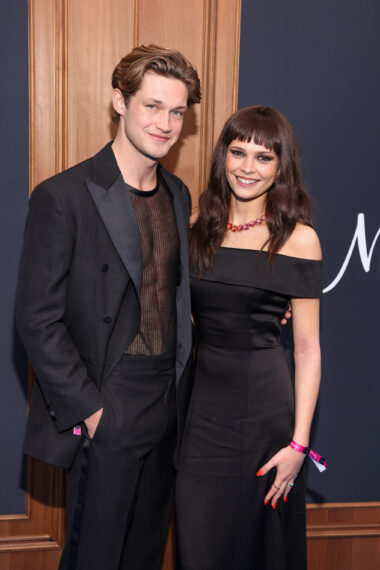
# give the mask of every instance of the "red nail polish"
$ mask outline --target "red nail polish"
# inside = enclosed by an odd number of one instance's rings
[[[269,500],[267,498],[264,502],[264,503],[266,506]]]
[[[288,497],[284,496],[283,500],[286,504],[287,499],[287,498]]]
[[[262,476],[264,474],[262,469],[259,469],[256,474],[258,476]]]
[[[276,505],[277,503],[276,502],[272,504],[273,511],[276,507]]]

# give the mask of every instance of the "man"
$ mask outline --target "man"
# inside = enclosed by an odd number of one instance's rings
[[[173,483],[173,455],[177,434],[181,431],[189,387],[186,370],[191,348],[191,329],[187,248],[190,201],[188,190],[179,179],[165,170],[158,162],[178,140],[187,107],[200,101],[200,83],[196,71],[178,51],[153,46],[140,46],[122,59],[114,71],[112,102],[119,124],[116,138],[95,156],[41,183],[33,192],[26,226],[17,297],[17,325],[37,377],[32,397],[24,452],[42,460],[68,468],[68,534],[59,569],[80,570],[155,569],[160,567],[166,536]]]

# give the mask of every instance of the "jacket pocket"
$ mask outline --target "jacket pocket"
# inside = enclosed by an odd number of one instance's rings
[[[99,437],[101,440],[101,436],[104,430],[104,426],[105,426],[107,422],[107,418],[106,417],[108,413],[106,406],[103,406],[103,411],[96,429],[91,441],[98,441]]]

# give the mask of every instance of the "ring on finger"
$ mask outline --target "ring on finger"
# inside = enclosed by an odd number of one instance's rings
[[[277,489],[278,490],[280,490],[280,487],[279,487],[274,484],[273,483],[273,487]]]
[[[292,489],[294,486],[294,482],[290,482],[289,485]]]

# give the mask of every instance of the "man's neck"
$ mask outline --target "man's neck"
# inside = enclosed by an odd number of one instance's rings
[[[154,189],[157,183],[157,166],[158,162],[145,156],[133,147],[133,146],[119,131],[112,145],[112,149],[114,153],[116,161],[124,179],[125,183],[139,190],[148,191]]]

